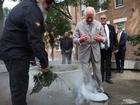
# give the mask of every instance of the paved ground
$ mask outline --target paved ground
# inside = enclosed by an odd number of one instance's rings
[[[111,85],[104,82],[103,85],[105,89],[105,91],[109,93],[111,97],[109,101],[109,105],[140,105],[140,72],[128,71],[126,71],[123,73],[122,74],[113,72],[113,79],[114,83]],[[65,84],[62,82],[58,81],[53,83],[51,87],[48,89],[43,89],[40,93],[36,94],[30,95],[29,94],[31,91],[31,89],[33,86],[32,78],[30,78],[30,82],[28,97],[28,105],[74,105],[74,101],[75,97],[73,97],[73,92],[67,88],[71,86],[76,84],[73,84],[70,86],[70,81],[68,78],[72,79],[71,81],[77,82],[78,83],[79,78],[81,74],[77,70],[75,73],[75,71],[73,72],[68,72],[66,73],[64,72],[59,75],[69,84]],[[0,105],[11,105],[10,98],[10,94],[8,84],[8,74],[7,72],[3,72],[1,73],[0,74]],[[34,71],[30,71],[30,77],[32,77],[35,72]]]
[[[108,83],[104,83],[104,87],[107,92],[111,95],[111,98],[109,102],[109,105],[140,105],[140,72],[125,71],[123,74],[117,73],[113,73],[113,80],[115,82],[111,85],[106,84]]]

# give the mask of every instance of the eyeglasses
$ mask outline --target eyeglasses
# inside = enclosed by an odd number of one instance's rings
[[[100,18],[101,20],[105,20],[107,18]]]

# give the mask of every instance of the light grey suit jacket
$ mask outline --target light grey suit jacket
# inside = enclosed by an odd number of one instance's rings
[[[78,44],[79,45],[78,52],[78,57],[80,62],[83,63],[88,63],[88,62],[90,58],[90,55],[93,51],[94,58],[96,62],[99,62],[101,58],[100,51],[100,42],[95,41],[93,38],[91,38],[87,41],[85,42],[80,43],[79,40],[81,35],[88,35],[89,37],[94,37],[95,35],[99,35],[104,36],[105,40],[104,40],[105,42],[107,38],[106,37],[103,26],[101,24],[99,21],[95,20],[89,25],[84,18],[83,20],[78,23],[75,30],[74,34],[74,38],[73,39],[74,43]],[[93,40],[92,41],[90,40],[92,39]],[[92,43],[91,45],[90,42]]]

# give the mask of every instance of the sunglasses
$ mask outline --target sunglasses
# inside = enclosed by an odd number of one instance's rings
[[[101,20],[105,20],[107,18],[100,18]]]

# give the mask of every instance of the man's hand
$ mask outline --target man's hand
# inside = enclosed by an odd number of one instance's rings
[[[46,72],[48,72],[48,67],[43,67],[45,68],[41,68],[41,71],[45,73]]]
[[[100,35],[96,35],[95,37],[94,35],[94,40],[96,40],[98,42],[103,42],[104,41],[104,37]]]
[[[86,35],[81,35],[80,39],[80,43],[84,42],[88,40],[88,36]]]

